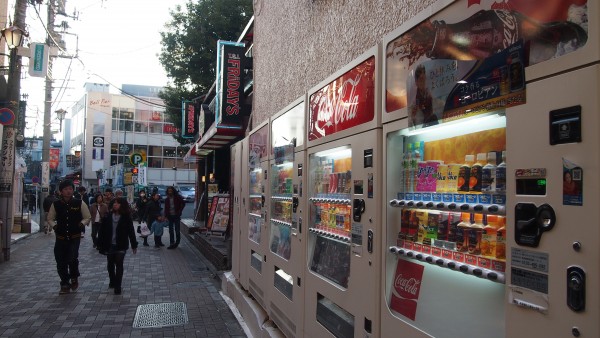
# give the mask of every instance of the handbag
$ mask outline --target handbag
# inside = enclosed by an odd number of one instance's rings
[[[140,234],[142,237],[146,237],[150,235],[151,233],[150,229],[148,227],[146,222],[142,222],[140,226]]]

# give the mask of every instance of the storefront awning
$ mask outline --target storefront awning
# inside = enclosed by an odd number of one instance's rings
[[[218,124],[214,123],[207,131],[200,140],[195,143],[184,157],[184,161],[188,163],[196,162],[191,157],[202,157],[211,153],[212,151],[231,145],[244,135],[244,131],[241,125],[227,124]]]

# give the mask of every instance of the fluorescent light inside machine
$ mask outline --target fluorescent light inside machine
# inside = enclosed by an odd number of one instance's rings
[[[315,153],[315,156],[322,157],[326,157],[336,160],[334,159],[346,158],[351,157],[351,147],[349,146],[342,146],[344,147],[340,147],[326,150]]]
[[[435,132],[436,134],[450,137],[456,134],[466,134],[475,131],[504,127],[506,126],[504,111],[500,112],[497,112],[465,118],[453,121],[443,123],[429,127],[416,129],[412,130],[408,130],[403,134],[407,136],[412,136],[426,133]]]

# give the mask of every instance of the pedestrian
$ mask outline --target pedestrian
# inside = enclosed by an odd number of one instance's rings
[[[142,222],[146,222],[147,225],[150,228],[152,224],[147,222],[146,221],[146,210],[148,201],[149,201],[144,190],[140,190],[138,193],[138,197],[135,202],[135,206],[137,211],[136,215],[137,215],[138,228],[138,232],[141,233],[140,226]],[[147,236],[141,236],[144,240],[143,245],[148,247]]]
[[[98,192],[95,197],[95,201],[91,204],[90,209],[91,216],[92,222],[92,233],[91,235],[93,243],[93,247],[96,248],[98,244],[98,238],[97,240],[98,233],[102,219],[106,217],[109,212],[108,205],[104,201],[104,196]]]
[[[164,227],[168,226],[168,220],[163,216],[158,216],[156,220],[152,223],[151,228],[151,230],[154,235],[154,239],[155,247],[159,248],[163,246],[165,246],[162,242],[162,238],[164,231]]]
[[[124,260],[126,253],[130,246],[133,254],[137,253],[137,242],[129,205],[124,197],[114,199],[110,214],[104,218],[101,224],[98,239],[98,248],[100,252],[107,255],[107,269],[109,277],[109,288],[114,288],[114,294],[119,295],[122,291],[122,283],[124,268]]]
[[[60,199],[53,202],[47,215],[47,223],[53,226],[56,236],[54,250],[54,254],[57,265],[57,271],[60,278],[60,289],[59,294],[66,294],[72,291],[76,291],[78,287],[78,279],[80,275],[78,258],[81,234],[82,230],[91,220],[91,216],[87,205],[80,200],[73,198],[74,188],[74,183],[70,180],[66,180],[59,183],[59,188],[61,195]]]
[[[145,219],[146,223],[150,228],[157,219],[161,214],[161,209],[160,199],[161,197],[159,193],[156,192],[152,194],[151,199],[146,202],[145,209]],[[148,238],[144,238],[144,246],[148,246],[147,239]]]
[[[29,209],[33,215],[34,214],[37,212],[37,199],[35,194],[33,193],[32,192],[29,196],[28,200],[29,202]]]
[[[165,203],[164,214],[167,218],[169,222],[169,228],[170,246],[166,249],[173,249],[177,248],[180,242],[180,224],[182,212],[184,207],[185,207],[185,203],[181,195],[177,192],[173,186],[169,186],[166,190],[167,195],[165,199]]]
[[[56,192],[54,190],[49,193],[49,195],[45,197],[43,203],[43,208],[46,216],[49,212],[53,202],[58,200],[59,198]],[[52,232],[52,228],[49,224],[49,223],[45,222],[44,227],[44,231],[46,235],[50,232]]]
[[[89,205],[89,196],[86,191],[86,188],[82,186],[81,185],[78,189],[78,192],[74,194],[74,197],[83,201],[87,204]]]
[[[108,206],[109,204],[109,209],[111,203],[114,198],[114,196],[113,192],[111,188],[106,188],[104,192],[104,201]]]

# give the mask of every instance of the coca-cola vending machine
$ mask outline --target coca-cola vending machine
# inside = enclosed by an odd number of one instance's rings
[[[242,253],[242,259],[244,255],[250,259],[242,264],[250,264],[247,268],[248,284],[247,290],[263,308],[267,309],[270,281],[266,265],[269,240],[267,228],[269,204],[268,174],[269,166],[269,126],[267,120],[248,134],[248,204],[247,213],[248,227],[246,252]]]
[[[381,160],[381,130],[379,104],[380,50],[378,45],[370,49],[349,64],[309,91],[308,106],[308,169],[308,216],[307,267],[305,280],[305,337],[379,337],[378,312],[381,231],[379,218],[381,211],[381,166],[376,164]]]
[[[304,268],[306,256],[306,230],[304,222],[305,199],[303,189],[306,185],[305,164],[305,142],[306,130],[305,97],[301,96],[271,118],[271,152],[269,186],[270,191],[269,248],[267,262],[270,286],[270,300],[267,312],[270,318],[287,337],[302,337],[304,312]]]
[[[235,279],[247,290],[248,282],[246,270],[247,265],[241,262],[249,262],[249,256],[244,259],[240,259],[241,253],[246,251],[247,241],[248,236],[247,233],[248,227],[246,226],[247,218],[246,202],[247,198],[246,194],[247,180],[248,175],[247,170],[241,170],[248,162],[247,151],[244,157],[243,152],[244,144],[247,148],[247,139],[237,142],[230,147],[231,169],[232,174],[230,179],[231,181],[230,185],[232,200],[232,232],[231,230],[232,247],[231,262],[232,266],[231,271]]]
[[[600,158],[597,148],[599,126],[597,92],[600,78],[598,24],[587,19],[598,17],[598,4],[585,1],[548,1],[539,6],[531,6],[532,1],[438,1],[384,38],[386,56],[383,107],[385,197],[381,323],[382,336],[400,335],[414,337],[510,337],[599,336],[599,293],[588,286],[598,284],[600,268],[598,264],[600,231],[594,225],[598,219],[597,203],[599,196],[597,179],[582,174],[586,168],[596,168]]]

